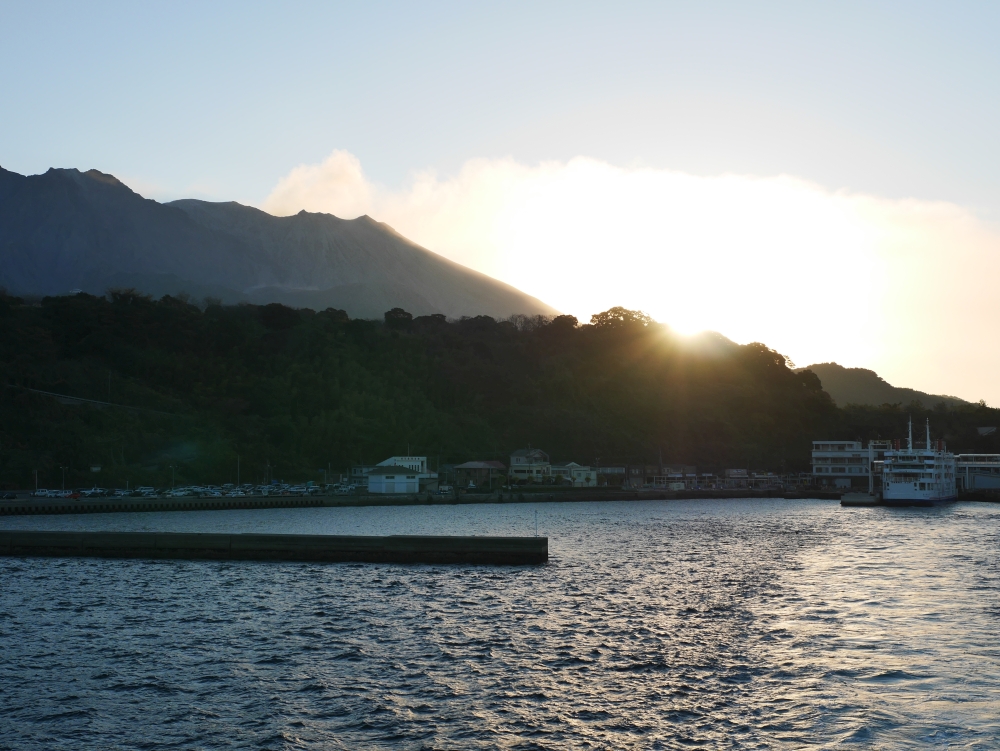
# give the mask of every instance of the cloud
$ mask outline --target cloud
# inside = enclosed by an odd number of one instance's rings
[[[451,177],[421,171],[395,191],[371,183],[354,155],[338,150],[321,164],[297,167],[279,182],[262,207],[276,215],[319,210],[350,218],[367,213],[431,250],[507,282],[581,318],[618,304],[639,308],[682,331],[716,330],[738,341],[762,340],[802,364],[833,360],[849,366],[870,367],[897,384],[1000,403],[1000,389],[989,375],[1000,366],[1000,354],[993,354],[991,324],[1000,319],[1000,304],[992,291],[1000,277],[1000,233],[969,210],[951,203],[890,199],[827,189],[794,177],[696,176],[669,170],[621,167],[584,157],[529,166],[510,159],[472,159]]]
[[[346,151],[336,150],[322,163],[315,165],[301,165],[295,168],[279,182],[262,206],[267,212],[281,216],[295,214],[302,210],[320,213],[332,213],[345,218],[354,218],[371,210],[375,189],[368,181],[357,158]]]

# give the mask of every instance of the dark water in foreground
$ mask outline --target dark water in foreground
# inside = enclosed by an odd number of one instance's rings
[[[540,533],[550,535],[551,564],[532,568],[30,559],[0,559],[0,747],[18,749],[145,748],[674,748],[707,747],[1000,748],[1000,505],[959,504],[937,509],[843,509],[831,501],[713,501],[198,512],[2,519],[4,528],[380,533],[533,534],[536,508]]]

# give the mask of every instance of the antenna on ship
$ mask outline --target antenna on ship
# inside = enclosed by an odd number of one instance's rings
[[[926,446],[929,451],[931,448],[931,437],[929,425],[929,418],[927,418],[926,425]]]
[[[912,452],[913,450],[913,442],[912,419],[910,415],[908,425],[909,423],[908,436],[908,450]]]

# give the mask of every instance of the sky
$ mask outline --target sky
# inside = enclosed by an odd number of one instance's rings
[[[762,341],[801,365],[828,361],[874,369],[893,384],[1000,404],[996,326],[1000,318],[1000,77],[1000,5],[989,3],[354,3],[4,3],[0,7],[0,166],[27,175],[58,167],[98,168],[157,201],[185,197],[239,201],[282,215],[305,209],[351,217],[367,213],[431,250],[506,281],[581,319],[613,305],[639,308],[685,334],[711,328],[739,342]]]

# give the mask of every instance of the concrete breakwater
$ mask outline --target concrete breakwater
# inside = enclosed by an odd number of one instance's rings
[[[0,501],[0,516],[13,515],[104,513],[131,511],[172,511],[323,507],[442,505],[478,504],[482,503],[583,502],[650,500],[738,499],[745,498],[826,499],[838,501],[842,493],[825,491],[797,492],[751,490],[692,490],[682,491],[644,490],[625,491],[593,489],[553,490],[531,490],[525,491],[508,491],[488,493],[463,493],[459,495],[366,495],[203,497],[124,497],[61,499],[27,497],[11,501]]]
[[[348,562],[522,565],[545,563],[548,559],[548,537],[361,536],[185,533],[0,531],[0,556],[94,557],[117,558]]]

